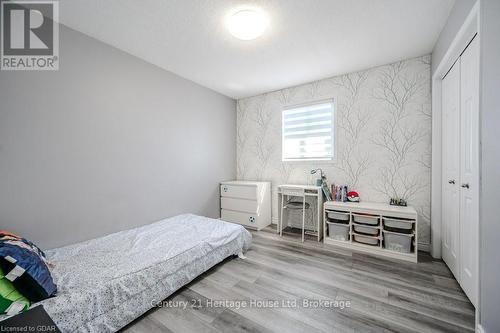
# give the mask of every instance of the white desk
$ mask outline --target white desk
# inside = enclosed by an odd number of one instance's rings
[[[278,200],[278,207],[282,207],[283,201],[282,188],[304,190],[304,194],[308,197],[315,197],[317,205],[317,224],[316,228],[317,232],[317,240],[321,241],[323,234],[323,194],[321,186],[309,185],[285,184],[277,186]],[[278,215],[277,232],[280,233],[280,231],[284,229],[283,225],[281,223],[281,213],[279,208],[278,210]]]

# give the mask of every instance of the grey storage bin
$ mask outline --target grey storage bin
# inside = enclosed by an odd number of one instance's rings
[[[364,215],[353,214],[353,218],[354,222],[363,224],[372,225],[379,225],[379,218],[378,216]]]
[[[329,222],[327,222],[328,226],[328,234],[329,238],[336,240],[344,241],[348,241],[349,239],[349,225],[347,224],[341,224]]]
[[[357,234],[353,234],[353,240],[357,242],[369,245],[375,246],[379,245],[379,239],[374,237],[369,236],[365,236]]]
[[[413,222],[415,222],[415,220],[402,219],[390,218],[385,218],[384,216],[383,221],[385,226],[393,228],[411,230],[413,225]]]
[[[358,233],[365,234],[373,236],[378,236],[379,232],[379,230],[378,228],[354,224],[353,227],[354,231]]]
[[[401,234],[387,231],[384,231],[384,248],[392,251],[404,253],[410,253],[412,244],[413,234],[409,235],[405,234]]]
[[[349,219],[350,215],[348,212],[332,211],[328,211],[326,212],[328,221],[338,223],[349,223]]]

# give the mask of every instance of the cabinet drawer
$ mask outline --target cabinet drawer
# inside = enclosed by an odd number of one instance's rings
[[[353,216],[353,221],[357,223],[371,225],[379,225],[380,220],[379,216],[370,215],[366,214],[352,214]]]
[[[257,187],[255,186],[248,186],[228,185],[221,185],[220,190],[221,196],[224,197],[240,198],[244,199],[257,200]]]
[[[255,214],[251,214],[242,212],[238,212],[229,210],[222,209],[221,212],[221,219],[225,221],[230,222],[241,224],[243,225],[257,228],[257,217]]]
[[[228,197],[222,197],[221,200],[221,208],[229,210],[245,212],[250,213],[257,213],[257,207],[258,209],[257,201],[254,200],[240,199]]]

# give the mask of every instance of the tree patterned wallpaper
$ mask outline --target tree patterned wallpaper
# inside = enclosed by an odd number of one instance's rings
[[[431,154],[431,104],[430,55],[424,56],[349,74],[321,80],[302,85],[243,99],[237,100],[237,178],[241,180],[260,180],[272,182],[272,201],[273,221],[277,220],[278,209],[276,186],[280,184],[314,184],[316,176],[309,175],[311,169],[321,167],[326,174],[329,183],[344,184],[357,191],[363,201],[388,202],[390,197],[403,197],[419,212],[419,244],[430,244],[430,176]],[[332,97],[335,103],[335,161],[299,162],[281,162],[281,114],[283,107]]]

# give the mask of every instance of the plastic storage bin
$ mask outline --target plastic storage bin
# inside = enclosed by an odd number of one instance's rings
[[[329,238],[336,240],[344,241],[348,241],[349,239],[349,225],[327,222],[328,226],[328,232]]]
[[[388,231],[384,231],[384,248],[392,251],[404,253],[411,253],[411,248],[413,235],[401,234],[396,233]]]
[[[359,233],[374,236],[378,236],[379,234],[379,230],[377,226],[377,228],[360,225],[353,225],[353,228],[356,233]]]
[[[412,233],[414,220],[399,219],[393,218],[387,218],[383,218],[384,229],[390,231],[409,234]]]
[[[378,216],[364,215],[353,214],[353,219],[355,223],[359,223],[369,225],[379,225],[379,218]]]
[[[326,213],[328,221],[338,223],[349,223],[349,218],[350,214],[348,212],[332,211],[326,211]]]
[[[357,234],[353,234],[353,240],[360,243],[368,245],[376,246],[379,245],[379,239],[375,237],[370,236],[366,236]]]

